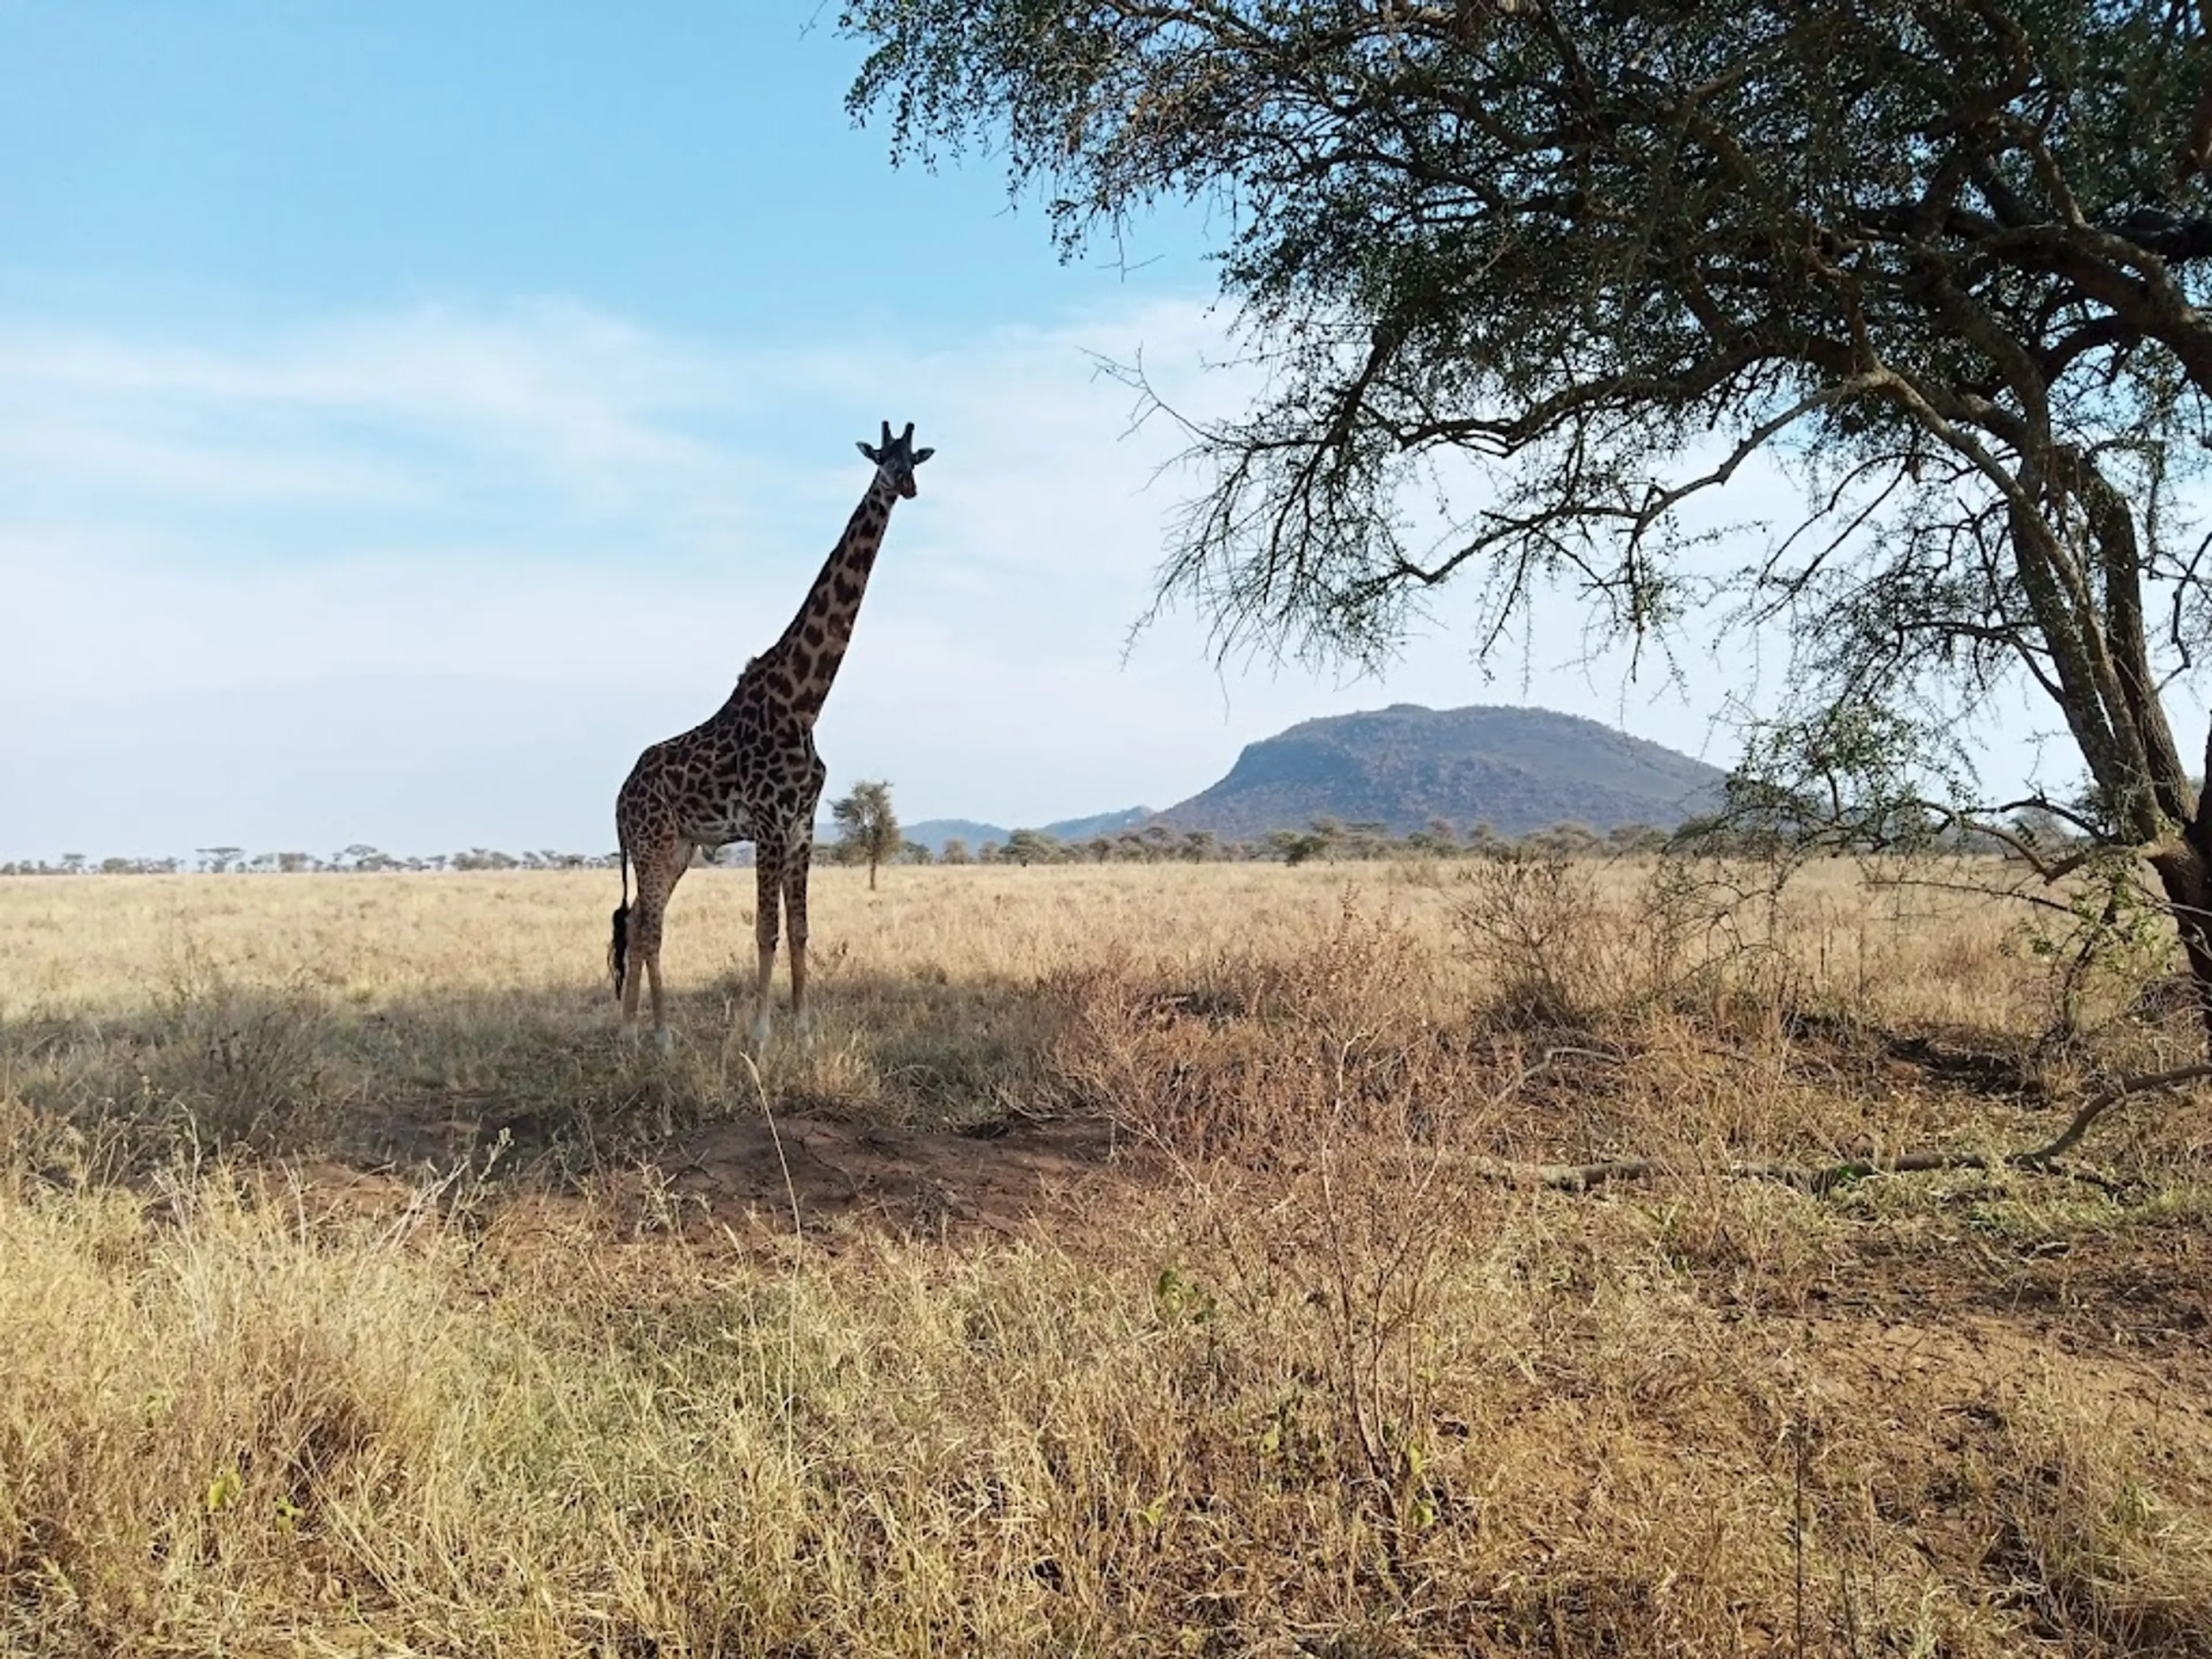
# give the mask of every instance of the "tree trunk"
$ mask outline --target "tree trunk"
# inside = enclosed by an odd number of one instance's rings
[[[2212,733],[2208,733],[2205,786],[2193,800],[2182,796],[2189,813],[2180,836],[2152,853],[2149,861],[2156,872],[2187,958],[2199,1017],[2206,1030],[2208,1051],[2212,1051]],[[2190,788],[2188,779],[2176,780],[2179,791]]]
[[[870,889],[872,892],[877,890],[878,860],[872,854],[869,863],[869,873]]]
[[[2185,842],[2160,850],[2151,857],[2187,959],[2197,1010],[2206,1032],[2208,1052],[2212,1052],[2212,867],[2197,848]]]

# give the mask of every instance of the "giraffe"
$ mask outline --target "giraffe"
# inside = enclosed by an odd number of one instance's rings
[[[621,1002],[621,1031],[626,1042],[636,1040],[641,968],[649,988],[654,1042],[664,1052],[669,1046],[659,959],[665,907],[695,849],[751,840],[757,852],[757,1009],[751,1032],[759,1043],[769,1032],[771,982],[779,934],[779,900],[787,920],[794,1023],[805,1029],[807,890],[816,806],[827,774],[813,744],[813,728],[848,644],[862,598],[896,501],[916,496],[915,470],[934,452],[912,447],[913,422],[895,440],[885,421],[879,447],[856,446],[878,470],[790,624],[770,647],[748,662],[724,706],[704,724],[644,750],[618,793],[616,816],[624,901],[614,913],[609,963]],[[636,899],[630,898],[629,873],[635,868]]]

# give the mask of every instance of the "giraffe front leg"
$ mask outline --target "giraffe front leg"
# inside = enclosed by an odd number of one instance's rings
[[[758,952],[756,1013],[750,1033],[756,1047],[766,1044],[771,1027],[771,987],[778,940],[782,862],[781,849],[765,843],[757,843],[757,899],[756,936]]]
[[[640,998],[642,953],[638,939],[641,917],[635,906],[627,911],[628,937],[623,946],[621,959],[623,977],[620,994],[619,1040],[624,1047],[635,1047],[638,1040],[637,1014]]]
[[[665,1055],[672,1049],[672,1036],[666,1022],[659,951],[657,948],[647,957],[647,969],[653,1018],[653,1042],[657,1051]]]
[[[782,888],[788,926],[793,1024],[802,1035],[811,1031],[811,1012],[806,1003],[806,945],[808,934],[807,891],[811,862],[811,839],[796,842],[787,853],[784,866]]]

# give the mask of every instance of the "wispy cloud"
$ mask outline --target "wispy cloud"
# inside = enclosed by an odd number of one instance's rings
[[[538,304],[483,317],[434,307],[336,322],[219,348],[43,331],[20,322],[0,330],[0,477],[13,500],[46,502],[97,493],[106,515],[186,514],[203,525],[191,554],[207,559],[252,541],[252,504],[312,506],[331,551],[349,551],[349,523],[377,525],[396,516],[487,511],[520,495],[586,521],[655,514],[664,502],[711,520],[746,467],[729,434],[763,416],[738,365],[569,305]],[[221,538],[207,536],[203,515],[229,515]]]
[[[477,313],[442,307],[337,319],[256,339],[144,340],[0,319],[0,582],[33,626],[0,661],[0,854],[372,838],[398,848],[603,843],[610,793],[639,747],[708,714],[746,656],[781,628],[868,477],[850,441],[908,418],[939,453],[897,520],[820,738],[834,777],[891,776],[908,811],[1035,821],[1148,799],[1161,805],[1218,776],[1242,743],[1311,714],[1400,698],[1449,704],[1498,696],[1448,639],[1418,647],[1388,685],[1355,692],[1298,675],[1218,680],[1189,626],[1172,620],[1123,663],[1127,626],[1144,607],[1178,483],[1153,478],[1178,441],[1164,424],[1131,432],[1132,396],[1097,373],[1097,358],[1145,356],[1194,401],[1224,396],[1195,369],[1223,344],[1204,307],[1162,301],[926,347],[891,337],[744,349],[672,337],[568,302]],[[1618,716],[1596,683],[1545,682],[1546,701]],[[1689,709],[1640,720],[1644,733],[1697,746],[1703,731]]]

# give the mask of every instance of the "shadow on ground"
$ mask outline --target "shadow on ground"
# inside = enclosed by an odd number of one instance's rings
[[[615,1003],[601,985],[567,992],[386,1000],[355,1007],[295,988],[214,985],[103,1018],[0,1022],[0,1056],[15,1103],[46,1128],[35,1164],[56,1184],[141,1180],[183,1158],[233,1150],[276,1161],[302,1185],[302,1202],[374,1212],[404,1206],[443,1181],[509,1192],[613,1197],[635,1223],[700,1233],[793,1227],[813,1232],[864,1218],[904,1229],[1012,1228],[1127,1163],[1127,1149],[1096,1115],[1067,1110],[1053,1074],[1065,1011],[1035,985],[880,978],[847,971],[821,999],[815,1030],[802,1040],[783,1008],[764,1049],[750,1042],[750,994],[729,981],[671,998],[672,1053],[619,1044]]]

